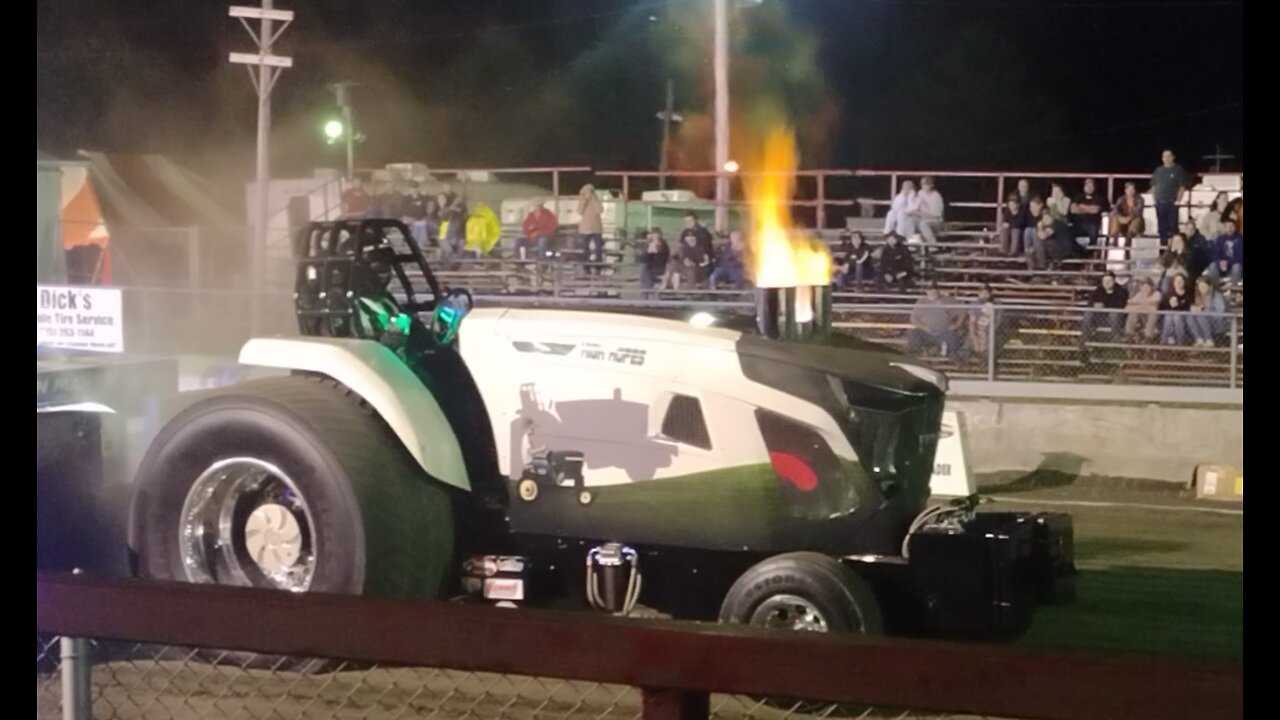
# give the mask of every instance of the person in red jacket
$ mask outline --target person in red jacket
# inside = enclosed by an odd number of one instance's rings
[[[545,207],[543,203],[535,201],[531,210],[524,219],[522,225],[522,236],[517,243],[517,251],[520,259],[527,259],[527,254],[530,249],[536,248],[536,257],[543,258],[547,257],[550,240],[557,234],[559,227],[558,219],[554,213]]]

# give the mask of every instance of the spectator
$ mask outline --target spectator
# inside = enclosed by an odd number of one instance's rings
[[[870,248],[861,232],[854,232],[844,238],[834,254],[836,264],[835,277],[837,289],[848,290],[852,286],[855,292],[861,292],[864,281],[874,276]]]
[[[916,191],[914,182],[907,180],[902,183],[901,189],[894,197],[885,219],[884,231],[886,235],[895,232],[904,237],[909,237],[916,232],[915,220],[909,213],[916,203]]]
[[[694,284],[701,284],[707,281],[711,272],[714,255],[713,239],[710,231],[699,222],[695,212],[687,211],[683,219],[684,226],[679,237],[679,248],[678,252],[684,267],[690,269],[686,273]]]
[[[1050,194],[1046,201],[1046,207],[1055,219],[1060,221],[1067,222],[1069,218],[1070,209],[1072,202],[1070,198],[1066,196],[1062,185],[1058,183],[1052,183]]]
[[[977,297],[966,315],[968,341],[967,348],[981,356],[985,356],[994,339],[997,343],[1000,339],[997,327],[997,317],[996,302],[989,284],[983,283],[979,288]],[[992,337],[992,332],[996,332],[996,337]]]
[[[411,181],[408,186],[408,191],[401,200],[400,213],[403,222],[408,225],[415,240],[420,246],[425,245],[429,236],[429,228],[428,221],[431,202],[421,191],[419,185],[416,181]]]
[[[1177,230],[1178,208],[1185,195],[1188,182],[1187,172],[1175,162],[1174,152],[1166,148],[1162,154],[1162,164],[1153,171],[1151,182],[1151,189],[1156,207],[1158,234],[1163,243]]]
[[[465,235],[465,227],[468,214],[465,200],[457,193],[453,191],[451,184],[444,183],[437,199],[442,227],[440,248],[445,257],[451,257],[461,252]]]
[[[1195,346],[1211,348],[1216,345],[1216,340],[1226,334],[1227,319],[1223,316],[1227,310],[1226,298],[1218,291],[1207,277],[1203,276],[1196,281],[1195,297],[1190,308],[1190,313],[1186,320]]]
[[[685,226],[680,235],[675,253],[678,260],[677,274],[673,277],[678,287],[692,288],[706,283],[711,272],[714,253],[710,231],[698,223],[695,213],[687,212],[684,218]]]
[[[375,181],[370,183],[368,190],[368,208],[364,217],[379,219],[385,217],[385,212],[383,204],[384,194],[383,183]]]
[[[522,235],[517,244],[518,257],[522,260],[527,259],[529,250],[536,250],[536,258],[541,259],[548,257],[551,240],[557,235],[559,224],[556,215],[540,200],[535,200],[522,223]]]
[[[1227,220],[1222,223],[1222,233],[1212,242],[1212,261],[1207,273],[1214,282],[1219,282],[1225,277],[1234,285],[1240,284],[1243,277],[1243,237],[1237,232],[1234,220]]]
[[[1138,282],[1138,290],[1130,296],[1126,305],[1127,317],[1124,328],[1124,333],[1127,340],[1136,341],[1140,338],[1148,343],[1154,343],[1157,333],[1158,312],[1161,295],[1155,288],[1153,280],[1149,277],[1143,277]]]
[[[1081,339],[1082,344],[1091,340],[1095,330],[1100,325],[1107,327],[1112,340],[1118,340],[1124,319],[1122,311],[1127,308],[1129,297],[1127,290],[1117,282],[1114,271],[1106,271],[1098,284],[1091,293],[1089,300],[1090,309],[1085,311]]]
[[[1221,232],[1221,224],[1227,212],[1229,200],[1226,192],[1218,192],[1210,208],[1201,215],[1197,224],[1197,228],[1205,239],[1211,241],[1216,239]]]
[[[1125,183],[1123,194],[1116,200],[1112,208],[1111,223],[1111,236],[1117,239],[1121,238],[1130,239],[1142,235],[1143,231],[1143,199],[1136,191],[1136,184],[1131,181]]]
[[[381,185],[381,190],[374,201],[377,208],[376,217],[390,219],[400,217],[405,195],[397,191],[391,182],[387,182]]]
[[[636,255],[640,266],[641,287],[645,291],[644,295],[647,300],[657,296],[653,290],[664,286],[671,251],[667,242],[663,237],[661,229],[654,226],[648,233],[641,252]]]
[[[1193,293],[1188,290],[1188,283],[1185,275],[1175,275],[1170,286],[1169,292],[1162,294],[1160,305],[1161,310],[1164,314],[1161,333],[1161,342],[1168,345],[1184,343],[1188,333],[1188,328],[1185,316],[1193,301]]]
[[[1029,198],[1027,215],[1028,221],[1023,233],[1023,255],[1030,259],[1034,250],[1037,231],[1041,218],[1045,214],[1043,201],[1038,195],[1034,195]]]
[[[369,210],[370,200],[364,189],[362,179],[358,177],[353,177],[348,187],[343,190],[340,200],[343,218],[365,218]]]
[[[1102,225],[1102,214],[1107,208],[1106,198],[1096,191],[1096,183],[1091,177],[1084,180],[1082,192],[1075,197],[1070,206],[1070,219],[1073,235],[1077,237],[1083,236],[1088,238],[1090,247],[1096,246]]]
[[[944,226],[944,213],[945,205],[943,197],[935,188],[933,177],[926,176],[921,179],[921,188],[916,197],[914,209],[908,213],[915,221],[917,229],[927,244],[936,244]]]
[[[965,336],[962,332],[967,316],[948,307],[949,299],[942,297],[936,283],[930,283],[924,296],[917,301],[912,311],[910,320],[913,327],[907,332],[907,349],[910,354],[917,355],[927,348],[937,347],[942,357],[954,356],[958,359],[963,359],[965,355]]]
[[[1184,275],[1188,280],[1193,277],[1190,271],[1191,260],[1186,247],[1186,237],[1180,232],[1171,236],[1168,248],[1163,252],[1160,258],[1160,264],[1162,268],[1160,283],[1160,293],[1168,293],[1173,276],[1178,275]]]
[[[588,183],[582,186],[578,199],[577,210],[579,216],[578,231],[583,253],[583,261],[588,264],[589,272],[598,273],[600,269],[598,265],[604,261],[603,244],[603,203],[596,193],[593,185]]]
[[[1074,254],[1074,248],[1078,247],[1071,236],[1069,226],[1063,221],[1055,219],[1046,207],[1040,214],[1037,226],[1033,229],[1032,242],[1027,255],[1029,270],[1045,270],[1051,262],[1054,266]]]
[[[1190,218],[1183,223],[1182,235],[1186,238],[1186,249],[1188,257],[1188,272],[1191,278],[1198,278],[1210,265],[1212,258],[1212,246],[1199,231],[1195,221]]]
[[[449,197],[442,192],[436,195],[436,206],[439,210],[440,220],[437,243],[442,259],[448,260],[458,253],[461,249],[460,237],[458,231],[459,222],[456,211],[448,210],[449,204]]]
[[[902,238],[895,233],[890,233],[885,238],[886,244],[882,249],[878,264],[880,276],[885,286],[904,291],[910,287],[914,273],[914,263],[910,252]]]
[[[1025,232],[1031,222],[1028,208],[1017,193],[1010,193],[1001,214],[1001,222],[998,232],[1001,253],[1007,256],[1018,256],[1024,254],[1023,243]]]
[[[1031,194],[1030,183],[1027,178],[1020,178],[1016,184],[1016,193],[1023,208],[1027,207],[1032,196]]]
[[[745,247],[741,230],[734,230],[729,233],[728,241],[716,248],[715,257],[715,267],[711,272],[709,284],[712,289],[716,289],[721,282],[727,282],[735,289],[743,289],[745,281],[744,251]]]
[[[1227,209],[1222,219],[1229,219],[1235,222],[1236,228],[1239,233],[1243,236],[1243,198],[1242,195],[1232,200],[1228,203]]]

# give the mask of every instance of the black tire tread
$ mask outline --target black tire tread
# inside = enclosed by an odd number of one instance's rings
[[[853,571],[843,565],[835,558],[816,552],[800,551],[770,557],[749,569],[734,585],[727,594],[719,617],[722,622],[733,622],[740,597],[759,581],[757,577],[776,572],[789,565],[799,566],[818,576],[828,579],[833,587],[838,587],[845,593],[848,603],[858,615],[856,619],[860,626],[859,632],[872,635],[884,633],[884,625],[877,598],[869,585]],[[841,619],[847,621],[855,618]]]
[[[264,403],[291,423],[312,434],[348,481],[347,485],[357,505],[365,541],[365,568],[362,594],[397,599],[433,599],[445,592],[453,564],[454,530],[450,491],[425,473],[378,414],[354,392],[327,376],[297,374],[253,379],[202,393],[160,432],[140,467],[140,488],[158,480],[145,477],[151,456],[169,443],[187,419],[220,409],[250,408],[262,411]]]
[[[361,511],[365,535],[367,568],[364,591],[367,595],[396,598],[438,598],[453,562],[453,525],[449,492],[426,475],[377,413],[354,392],[328,377],[313,375],[294,375],[251,380],[228,389],[228,394],[245,395],[275,403],[297,415],[315,432],[346,473]]]

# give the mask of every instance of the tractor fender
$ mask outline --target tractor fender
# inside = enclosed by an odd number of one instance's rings
[[[254,338],[245,343],[238,358],[241,364],[321,374],[332,378],[352,391],[376,411],[422,469],[432,477],[446,484],[467,491],[471,489],[462,451],[446,416],[434,395],[402,360],[390,349],[375,341],[337,338]]]

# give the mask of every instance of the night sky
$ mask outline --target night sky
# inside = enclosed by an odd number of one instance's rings
[[[807,167],[1149,171],[1167,145],[1190,170],[1208,169],[1204,156],[1218,143],[1237,158],[1228,168],[1243,168],[1243,8],[1241,2],[1097,0],[770,0],[734,12],[734,109],[779,102],[798,127]],[[705,167],[711,45],[709,2],[702,0],[393,0],[280,2],[299,14],[277,50],[296,59],[276,85],[273,164],[279,174],[341,164],[340,152],[324,144],[318,128],[333,108],[326,82],[357,80],[357,118],[369,139],[358,150],[362,165],[418,160],[438,167],[583,163],[599,168],[656,168],[665,81],[674,80],[678,110],[689,115],[672,160],[685,167]],[[228,50],[250,51],[252,41],[220,2],[116,0],[37,0],[37,147],[62,154],[79,148],[168,154],[209,175],[242,181],[252,170],[255,103],[246,71],[225,61]]]

